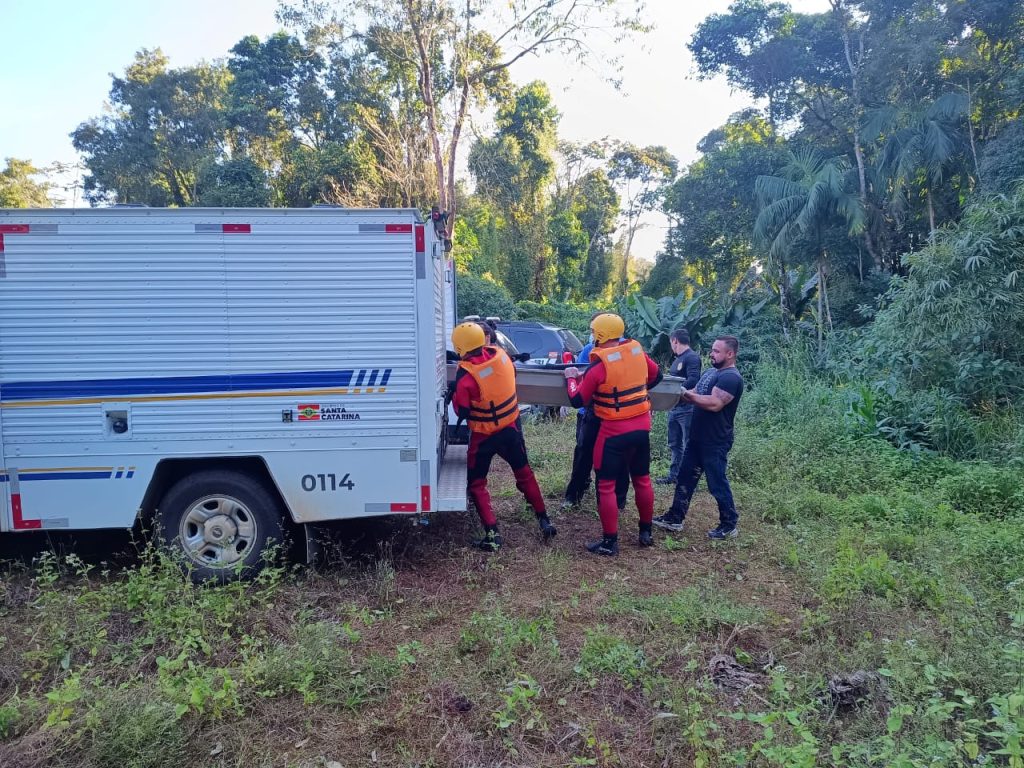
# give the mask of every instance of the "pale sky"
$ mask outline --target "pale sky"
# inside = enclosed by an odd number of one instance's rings
[[[110,88],[110,73],[122,73],[139,48],[162,48],[175,68],[222,57],[246,34],[264,36],[279,29],[274,17],[277,0],[62,0],[0,0],[0,19],[5,32],[0,51],[3,103],[0,115],[0,158],[15,157],[32,161],[37,166],[77,160],[68,135],[86,118],[100,114]],[[750,104],[744,94],[732,93],[723,79],[697,81],[686,44],[697,25],[707,14],[726,11],[730,0],[648,0],[646,16],[656,30],[627,47],[623,56],[623,91],[616,91],[596,73],[551,56],[521,61],[512,72],[514,81],[546,80],[561,114],[560,138],[583,141],[609,136],[641,145],[663,144],[685,165],[697,158],[696,143],[731,114]],[[664,237],[665,218],[653,216],[634,244],[635,255],[652,259]],[[820,12],[828,9],[828,0],[790,0],[795,11]],[[460,148],[464,158],[470,143],[465,140]]]

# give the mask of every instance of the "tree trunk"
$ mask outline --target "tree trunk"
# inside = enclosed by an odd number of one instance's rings
[[[968,108],[967,119],[971,151],[976,173],[978,184],[982,184],[982,179],[976,149],[972,116],[973,108],[971,84],[969,78],[967,84]]]
[[[472,89],[472,85],[465,62],[463,62],[462,85],[458,110],[453,126],[451,139],[449,144],[447,189],[448,193],[448,216],[446,220],[447,231],[449,239],[453,238],[455,220],[458,204],[456,196],[456,161],[458,145],[461,135],[461,131],[468,111],[469,97]],[[465,17],[466,21],[465,38],[464,43],[467,51],[471,46],[471,19],[473,15],[471,9],[471,0],[466,0]]]
[[[467,77],[463,83],[459,106],[449,146],[448,159],[448,176],[447,180],[448,202],[447,210],[449,214],[447,222],[448,236],[451,237],[454,230],[454,222],[457,206],[455,190],[455,181],[457,146],[460,139],[461,131],[468,109],[469,98],[471,87],[470,81]]]
[[[630,226],[628,230],[626,244],[623,257],[622,283],[621,288],[624,295],[627,290],[629,284],[628,269],[632,244],[637,226]]]
[[[165,180],[167,179],[175,205],[179,207],[188,207],[185,197],[183,187],[179,178],[177,170],[171,168],[167,168],[164,173]],[[127,202],[138,202],[136,201],[128,200]]]
[[[825,314],[828,324],[830,334],[834,329],[831,313],[829,297],[827,287],[827,270],[823,267],[821,270],[821,279],[820,288],[821,286],[824,302]]]
[[[931,192],[930,187],[926,186],[926,194],[929,218],[930,231],[929,240],[934,243],[936,231],[935,216],[932,193]]]
[[[824,319],[823,294],[824,279],[821,260],[819,257],[818,264],[818,321],[817,334],[818,350],[819,356],[823,353],[824,337],[823,325]]]
[[[861,204],[866,218],[869,211],[864,157],[859,135],[862,109],[858,75],[859,59],[856,65],[853,59],[843,0],[829,0],[838,24],[844,47],[845,56],[851,80],[851,87],[855,108],[855,124],[853,130],[854,153],[858,170],[859,194]],[[864,233],[865,245],[873,261],[879,268],[883,266],[874,246],[869,227],[866,223]],[[861,58],[863,55],[863,37],[861,43]]]
[[[868,200],[866,182],[865,162],[862,148],[859,137],[859,126],[854,130],[854,147],[855,157],[858,169],[859,193],[860,200],[866,218],[868,215]],[[872,239],[868,222],[865,222],[864,239],[866,247],[873,261],[877,266],[882,267]]]
[[[437,176],[438,194],[438,205],[442,211],[447,210],[448,206],[444,161],[439,135],[436,116],[437,107],[433,91],[432,68],[430,56],[423,38],[423,31],[419,23],[419,16],[413,2],[405,0],[404,4],[409,24],[414,34],[419,60],[418,83],[426,110],[426,115]]]
[[[779,291],[780,299],[781,323],[783,338],[787,341],[789,340],[788,323],[787,325],[788,315],[787,295],[788,289],[788,276],[784,260],[781,256],[779,259],[780,269],[780,287]]]

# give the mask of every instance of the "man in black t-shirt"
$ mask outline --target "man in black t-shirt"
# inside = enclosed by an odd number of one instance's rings
[[[667,476],[659,478],[654,482],[661,484],[676,484],[682,461],[693,411],[693,404],[680,399],[679,403],[668,412],[668,443],[672,456],[671,465]],[[683,389],[692,389],[698,382],[701,372],[700,356],[690,346],[690,334],[685,328],[672,331],[670,338],[670,346],[676,356],[669,369],[670,375],[684,379]]]
[[[735,414],[744,388],[744,382],[735,365],[739,341],[733,336],[722,336],[715,340],[710,356],[713,367],[703,374],[694,389],[684,391],[682,399],[695,405],[690,430],[690,435],[678,477],[672,505],[666,513],[654,519],[654,524],[668,530],[677,531],[682,529],[692,496],[702,474],[706,475],[709,491],[717,501],[720,515],[719,526],[707,534],[711,539],[723,539],[737,537],[737,512],[726,474],[727,457],[733,443]]]

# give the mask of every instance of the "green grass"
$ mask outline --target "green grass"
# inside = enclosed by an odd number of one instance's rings
[[[1021,765],[1024,727],[1024,513],[1016,468],[903,452],[847,423],[844,394],[794,370],[761,367],[744,401],[730,468],[741,513],[741,539],[716,546],[700,534],[716,518],[712,500],[698,493],[685,534],[658,537],[659,547],[641,551],[624,538],[621,556],[612,562],[586,556],[579,545],[597,529],[592,502],[572,513],[553,513],[561,534],[544,546],[507,470],[497,469],[491,481],[508,547],[492,558],[464,546],[478,526],[467,515],[438,518],[428,531],[382,527],[376,557],[341,556],[342,566],[320,573],[270,566],[255,583],[195,587],[161,555],[146,550],[135,564],[117,568],[46,554],[28,568],[10,564],[0,589],[0,764],[7,766],[309,766],[377,764],[386,766],[755,765],[760,766]],[[575,424],[528,424],[528,452],[554,510],[567,477]],[[853,706],[836,706],[827,691],[830,679],[859,671],[873,672],[882,683]],[[732,658],[754,687],[740,690],[713,676],[712,659]],[[652,436],[655,473],[667,462],[662,415]],[[636,513],[628,509],[621,525],[631,531]],[[671,489],[657,488],[660,511]]]

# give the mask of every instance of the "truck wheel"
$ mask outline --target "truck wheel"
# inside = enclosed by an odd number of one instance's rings
[[[179,481],[166,492],[158,508],[157,533],[163,544],[182,556],[195,582],[214,580],[222,582],[251,577],[265,564],[264,550],[273,543],[281,544],[283,537],[282,512],[279,502],[261,483],[242,473],[229,471],[206,471],[190,475]]]

